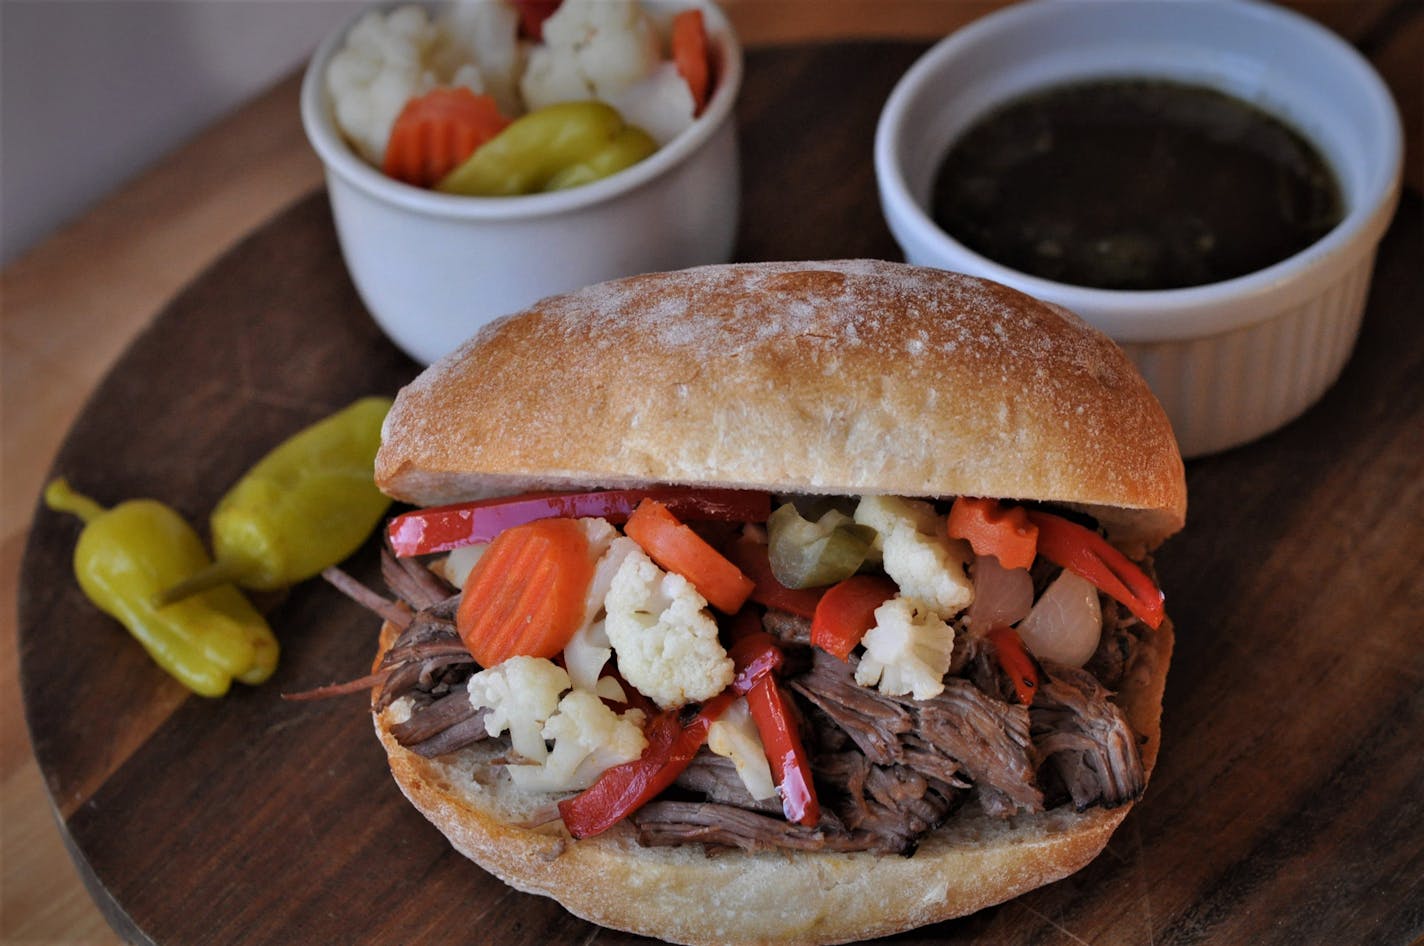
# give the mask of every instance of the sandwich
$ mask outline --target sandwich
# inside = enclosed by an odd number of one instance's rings
[[[383,572],[390,596],[364,596],[385,619],[370,686],[375,728],[401,791],[459,851],[517,890],[548,897],[593,923],[684,944],[837,943],[881,936],[980,910],[1077,871],[1096,856],[1144,790],[1158,753],[1160,706],[1173,641],[1152,554],[1186,520],[1184,469],[1167,417],[1116,345],[1067,311],[992,282],[931,269],[867,260],[715,266],[625,278],[546,299],[488,326],[403,388],[387,418],[375,470],[380,489],[411,507],[390,522]]]

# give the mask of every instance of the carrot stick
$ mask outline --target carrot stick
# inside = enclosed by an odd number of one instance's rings
[[[431,188],[467,159],[479,146],[500,132],[510,122],[499,111],[494,99],[488,95],[477,94],[468,88],[458,86],[436,88],[407,102],[392,127],[384,158],[382,169],[386,175],[416,186]]]
[[[727,614],[734,614],[741,608],[754,588],[754,583],[733,564],[687,526],[679,521],[661,502],[645,498],[626,522],[625,531],[660,567],[685,577],[710,604]]]
[[[689,9],[681,12],[673,20],[671,35],[671,45],[672,57],[679,73],[687,83],[694,99],[694,116],[699,115],[705,106],[710,93],[711,76],[710,48],[701,9]]]
[[[562,651],[581,624],[594,567],[586,534],[574,519],[544,519],[514,527],[501,533],[485,551],[466,580],[456,622],[462,640],[480,665],[489,668],[512,656],[552,657]]]
[[[1005,569],[1030,568],[1036,554],[1039,528],[1031,522],[1022,506],[1005,509],[995,499],[961,496],[955,499],[947,519],[946,528],[950,538],[964,539],[968,541],[976,555],[994,555]]]

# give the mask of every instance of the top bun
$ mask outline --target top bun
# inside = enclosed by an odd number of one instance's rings
[[[611,488],[657,483],[756,488],[774,492],[925,497],[970,495],[1064,504],[1092,514],[1120,544],[1154,546],[1184,524],[1186,494],[1182,461],[1169,422],[1141,376],[1111,340],[1070,313],[997,283],[934,269],[877,261],[729,264],[631,277],[552,297],[489,325],[402,390],[387,419],[376,467],[376,483],[393,498],[424,506],[536,489]]]

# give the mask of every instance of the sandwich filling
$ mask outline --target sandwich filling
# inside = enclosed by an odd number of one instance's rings
[[[462,749],[499,740],[502,774],[522,790],[550,793],[555,817],[577,838],[629,825],[642,845],[912,853],[922,837],[966,809],[1005,819],[1071,804],[1076,810],[1133,802],[1146,786],[1139,738],[1113,699],[1164,617],[1149,559],[1133,561],[1109,544],[1092,522],[1065,510],[964,497],[935,501],[889,497],[780,497],[733,491],[664,489],[511,498],[410,513],[392,522],[382,574],[396,601],[376,605],[399,630],[372,678],[375,711],[390,714],[392,736],[413,753],[458,761]]]

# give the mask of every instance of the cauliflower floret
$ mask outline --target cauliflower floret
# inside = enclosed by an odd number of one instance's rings
[[[575,688],[592,691],[602,682],[599,676],[612,653],[612,646],[608,638],[603,620],[605,599],[615,575],[628,555],[639,548],[635,541],[618,535],[615,527],[601,519],[582,519],[581,523],[589,534],[591,548],[600,554],[586,597],[583,623],[563,649],[564,664]]]
[[[613,651],[603,621],[595,621],[581,627],[563,648],[563,659],[573,687],[585,691],[594,691],[599,681],[599,676]]]
[[[943,679],[951,662],[954,643],[954,630],[936,615],[912,599],[896,595],[874,611],[876,623],[861,640],[865,650],[855,674],[855,681],[862,686],[875,686],[886,695],[897,696],[909,694],[916,700],[932,699],[944,690]]]
[[[522,109],[517,86],[523,66],[523,49],[518,41],[519,13],[515,5],[505,0],[463,0],[450,6],[443,19],[445,42],[441,57],[442,61],[459,65],[478,64],[478,73],[485,90],[494,97],[501,113],[510,116],[520,114]]]
[[[477,709],[486,709],[485,726],[489,735],[496,737],[508,729],[514,752],[534,762],[542,763],[548,755],[542,732],[546,723],[559,706],[561,694],[570,688],[570,679],[565,671],[545,658],[517,656],[471,675],[467,686],[471,704]]]
[[[526,107],[531,110],[559,102],[606,97],[647,76],[659,64],[661,43],[656,28],[635,0],[567,0],[542,25],[543,44],[532,49],[520,85]]]
[[[973,584],[965,570],[972,555],[966,543],[948,538],[942,519],[929,503],[886,496],[866,496],[858,503],[854,514],[855,522],[873,527],[877,533],[876,544],[882,549],[884,570],[894,580],[905,597],[917,599],[938,615],[952,616],[973,602]]]
[[[568,791],[586,789],[608,768],[639,758],[648,744],[643,731],[645,716],[641,710],[631,709],[619,716],[592,692],[575,689],[564,696],[542,730],[543,739],[553,740],[553,748],[542,765],[509,765],[506,769],[516,785],[525,790],[548,791]]]
[[[431,568],[456,588],[462,588],[470,573],[488,548],[489,543],[476,543],[454,549],[448,553],[443,560],[439,560]]]
[[[665,145],[690,126],[694,120],[695,103],[690,88],[671,60],[660,64],[647,76],[621,89],[609,91],[602,96],[605,101],[617,110],[626,122],[647,132],[660,146]]]
[[[639,548],[629,553],[614,576],[606,601],[605,629],[617,657],[620,672],[627,682],[665,709],[711,698],[727,687],[733,679],[733,662],[719,642],[717,626],[701,594],[681,575],[664,572]]]
[[[737,772],[752,798],[758,800],[770,798],[776,795],[776,788],[764,747],[744,696],[733,702],[709,728],[707,743],[712,752],[731,759],[735,765]]]
[[[594,574],[585,598],[584,623],[588,624],[598,619],[603,610],[603,602],[615,574],[627,555],[638,548],[634,541],[620,535],[616,527],[603,518],[583,518],[578,521],[588,539],[590,550],[596,561]]]
[[[458,57],[449,54],[445,31],[417,6],[404,6],[385,14],[374,10],[362,17],[349,31],[344,48],[333,56],[325,77],[337,125],[353,146],[368,162],[381,166],[392,125],[407,102],[439,85],[466,85],[476,92],[484,91],[481,71],[470,63],[457,64]]]

